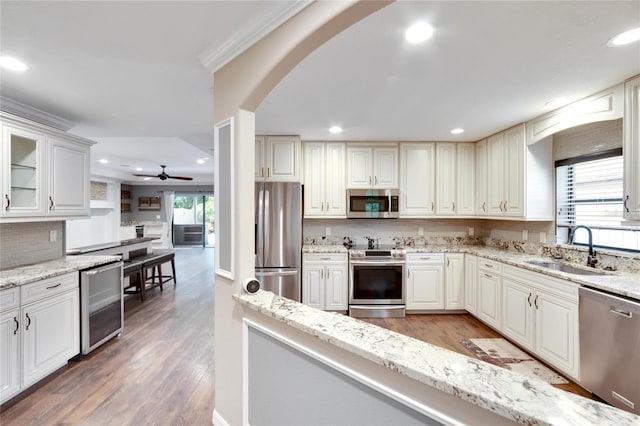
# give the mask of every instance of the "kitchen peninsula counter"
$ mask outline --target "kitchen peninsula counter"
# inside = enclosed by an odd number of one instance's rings
[[[514,372],[397,333],[347,316],[325,312],[262,290],[255,294],[237,294],[232,297],[245,308],[253,310],[291,327],[409,378],[521,424],[591,424],[624,426],[638,425],[640,418],[632,414],[555,388],[542,380],[532,379]]]
[[[154,238],[145,237],[143,238],[136,238],[110,242],[87,246],[75,248],[67,250],[67,255],[82,255],[111,249],[115,249],[127,247],[128,251],[132,249],[127,246],[140,245],[142,244],[151,246],[149,245]],[[150,243],[148,244],[144,244],[145,243]]]
[[[121,256],[111,255],[103,256],[69,256],[58,259],[40,263],[12,268],[0,271],[0,290],[17,286],[65,274],[71,272],[87,269],[121,260]]]

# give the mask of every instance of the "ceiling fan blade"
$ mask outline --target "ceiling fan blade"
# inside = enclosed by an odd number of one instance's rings
[[[159,177],[158,175],[142,174],[132,174],[133,176],[142,177],[150,177],[155,178]]]
[[[169,179],[174,179],[190,181],[194,179],[192,177],[174,176],[168,176]]]

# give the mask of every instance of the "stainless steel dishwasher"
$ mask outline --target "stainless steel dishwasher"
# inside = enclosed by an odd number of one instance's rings
[[[580,349],[581,369],[581,385],[613,406],[640,415],[640,302],[582,287],[579,291]]]
[[[108,340],[122,332],[124,323],[123,281],[123,262],[119,261],[99,267],[81,271],[80,276],[81,337],[81,347],[84,356]]]

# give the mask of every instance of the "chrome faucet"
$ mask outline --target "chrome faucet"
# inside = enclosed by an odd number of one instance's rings
[[[587,230],[588,234],[588,244],[589,252],[587,260],[587,266],[591,267],[595,267],[595,266],[598,261],[596,257],[596,252],[593,248],[592,230],[587,226],[583,225],[579,225],[572,228],[569,233],[568,239],[570,244],[573,244],[574,242],[575,231],[580,228]]]

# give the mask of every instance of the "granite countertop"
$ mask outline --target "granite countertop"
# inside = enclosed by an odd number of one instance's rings
[[[110,242],[87,246],[71,249],[67,251],[67,255],[73,255],[84,254],[102,250],[131,245],[135,244],[148,242],[154,240],[155,238],[146,237],[142,238],[136,238],[124,240]]]
[[[107,255],[103,256],[69,256],[62,258],[36,264],[17,267],[0,271],[0,290],[17,286],[57,276],[71,272],[78,271],[121,260],[121,256],[115,255]]]
[[[243,305],[281,322],[398,373],[522,424],[559,424],[566,425],[589,424],[624,426],[640,425],[640,417],[624,411],[557,389],[543,381],[529,378],[519,374],[364,322],[344,315],[325,312],[261,290],[254,295],[244,294],[234,295],[234,299]]]
[[[404,247],[407,253],[469,253],[484,258],[497,261],[539,273],[573,282],[579,285],[595,288],[635,299],[640,300],[640,273],[608,272],[603,275],[578,275],[546,268],[528,263],[532,261],[539,261],[554,262],[551,258],[505,250],[491,247],[472,245],[435,245]],[[348,251],[344,246],[330,245],[306,245],[302,248],[303,253],[336,253]],[[579,268],[590,269],[585,266],[567,262],[563,262]]]

